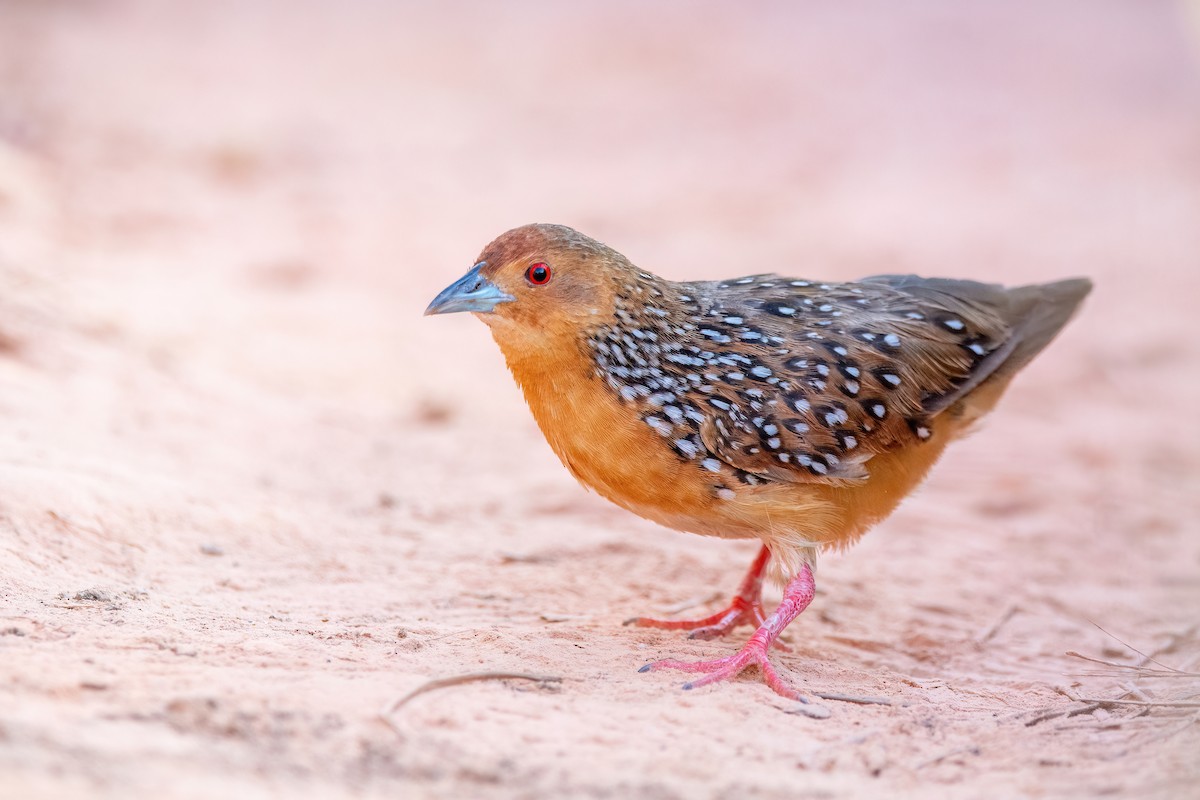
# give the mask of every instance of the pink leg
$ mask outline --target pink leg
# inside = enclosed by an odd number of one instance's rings
[[[628,620],[623,624],[674,630],[691,630],[690,639],[711,639],[723,636],[741,625],[761,626],[765,621],[761,601],[763,573],[770,556],[768,548],[764,545],[756,556],[733,599],[728,607],[706,618],[693,620],[666,620],[638,617]]]
[[[803,696],[779,677],[769,662],[768,650],[784,628],[798,616],[812,601],[815,590],[815,583],[810,567],[805,564],[799,573],[785,586],[783,599],[780,604],[755,632],[742,649],[733,655],[718,659],[698,662],[685,662],[674,660],[664,660],[645,665],[638,671],[643,672],[658,669],[673,669],[706,674],[684,685],[683,689],[690,689],[733,678],[751,665],[758,665],[766,684],[780,696],[803,701]]]

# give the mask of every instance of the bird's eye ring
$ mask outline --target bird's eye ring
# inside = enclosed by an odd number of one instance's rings
[[[532,285],[539,286],[547,284],[550,280],[552,275],[550,267],[544,263],[540,262],[532,265],[526,270],[525,276],[527,281]]]

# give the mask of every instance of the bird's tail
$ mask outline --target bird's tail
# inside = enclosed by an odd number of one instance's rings
[[[1047,346],[1072,317],[1092,288],[1092,282],[1085,278],[1073,278],[1044,284],[1022,286],[1008,290],[1008,310],[1004,315],[1011,326],[1016,343],[1009,355],[990,377],[995,379],[1013,375],[1027,364]]]
[[[1050,283],[1022,286],[1004,290],[1004,301],[995,302],[995,308],[1011,327],[1013,332],[1004,356],[983,374],[977,375],[959,394],[962,412],[968,420],[977,419],[993,407],[1016,374],[1046,348],[1073,316],[1093,286],[1087,278],[1073,278]]]
[[[887,275],[867,279],[885,283],[944,308],[958,311],[968,317],[983,310],[1002,319],[1012,333],[1004,345],[980,361],[969,378],[947,394],[926,405],[926,410],[935,413],[965,401],[977,415],[993,406],[1012,377],[1048,345],[1071,318],[1092,288],[1092,282],[1085,278],[1074,278],[1048,283],[1007,288],[1000,285],[964,280],[925,278],[909,275]]]
[[[1013,329],[1012,345],[1006,357],[962,399],[961,410],[968,424],[983,415],[994,406],[1014,376],[1040,353],[1056,336],[1075,314],[1083,300],[1092,289],[1092,282],[1085,278],[1074,278],[1044,284],[1021,286],[1006,290],[1008,304],[999,304],[1001,313]]]

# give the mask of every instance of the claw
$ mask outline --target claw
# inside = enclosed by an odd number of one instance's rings
[[[815,586],[810,568],[805,564],[800,573],[787,584],[781,604],[757,629],[750,639],[737,653],[723,658],[696,662],[686,662],[670,659],[645,664],[638,672],[666,669],[706,673],[701,677],[689,682],[682,687],[687,690],[734,678],[749,666],[757,666],[766,684],[779,695],[791,699],[808,702],[799,692],[778,675],[767,656],[772,644],[778,645],[777,639],[782,630],[810,604],[813,598]]]

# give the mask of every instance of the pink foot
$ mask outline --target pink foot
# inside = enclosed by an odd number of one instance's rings
[[[742,582],[737,593],[726,608],[708,617],[692,620],[668,620],[640,617],[627,620],[622,624],[673,630],[692,630],[688,638],[708,640],[724,636],[743,624],[757,628],[764,624],[765,618],[761,601],[762,574],[771,554],[764,545],[760,550]],[[774,645],[785,652],[790,650],[784,643],[776,641]]]
[[[785,588],[783,600],[774,612],[761,624],[748,642],[735,654],[719,659],[696,662],[686,662],[675,660],[663,660],[645,665],[638,672],[646,672],[658,669],[675,669],[683,671],[706,673],[701,677],[682,686],[686,690],[733,678],[752,665],[758,666],[765,682],[772,690],[783,697],[804,701],[804,697],[780,677],[769,661],[767,653],[781,631],[811,603],[816,588],[810,568],[805,564],[801,571]]]
[[[760,626],[765,619],[760,600],[749,600],[738,596],[733,598],[728,607],[706,618],[690,620],[673,620],[638,617],[628,620],[623,624],[672,630],[692,630],[689,638],[708,639],[722,637],[741,625]]]

